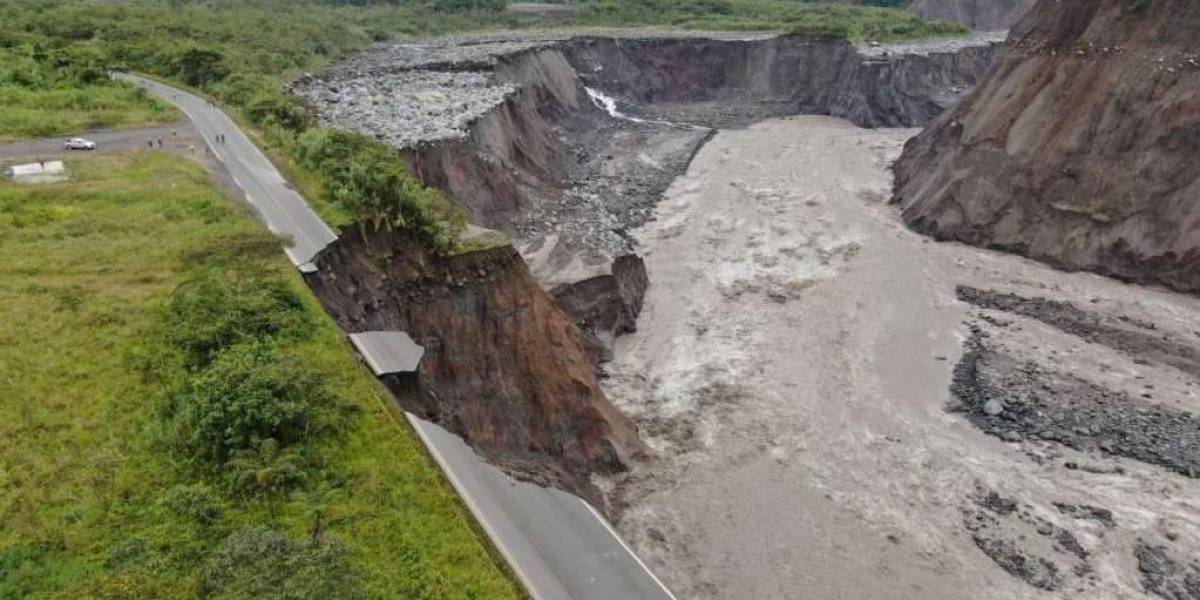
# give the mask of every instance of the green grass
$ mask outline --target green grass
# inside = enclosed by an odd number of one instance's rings
[[[9,84],[0,87],[0,143],[18,139],[82,133],[90,130],[121,127],[133,127],[171,122],[182,118],[182,113],[167,104],[149,97],[142,90],[122,85],[96,85],[84,87],[69,87],[65,86],[34,89]]]
[[[0,141],[107,127],[159,122],[176,117],[162,106],[128,88],[95,84],[107,66],[124,66],[202,88],[242,111],[265,99],[281,99],[283,84],[304,71],[311,71],[376,42],[459,31],[544,25],[536,19],[500,12],[435,10],[435,6],[472,6],[472,2],[363,1],[359,2],[292,0],[128,0],[114,3],[82,0],[8,0],[0,34]],[[699,30],[765,30],[839,36],[855,40],[895,40],[966,33],[961,25],[927,21],[901,10],[868,6],[829,5],[791,0],[581,0],[577,16],[559,25],[655,26]],[[188,59],[198,50],[210,54],[201,67]]]
[[[621,26],[635,24],[659,25],[682,29],[732,31],[775,31],[841,37],[854,41],[893,41],[965,34],[968,30],[960,24],[926,20],[912,13],[892,8],[809,3],[786,0],[583,0],[579,5],[581,13],[574,21],[578,24]]]
[[[320,511],[325,534],[341,540],[348,548],[371,598],[519,598],[519,592],[496,564],[455,497],[374,379],[364,370],[267,234],[212,187],[201,167],[187,160],[152,152],[86,158],[69,161],[73,181],[43,187],[0,182],[0,350],[0,598],[195,598],[199,567],[228,532],[248,524],[268,523],[304,540]],[[359,409],[346,433],[319,441],[325,464],[334,471],[297,490],[275,507],[223,498],[224,517],[206,529],[163,508],[161,498],[172,486],[196,482],[198,475],[161,446],[155,414],[167,387],[143,376],[137,367],[156,349],[152,341],[167,296],[198,267],[236,263],[263,277],[286,277],[319,323],[316,333],[296,346],[305,366],[321,374]]]

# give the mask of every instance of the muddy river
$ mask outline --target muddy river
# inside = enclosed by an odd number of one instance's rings
[[[605,387],[614,404],[633,419],[658,457],[602,484],[620,513],[619,530],[681,598],[723,599],[864,598],[1141,598],[1147,569],[1183,579],[1200,543],[1200,484],[1164,460],[1179,433],[1168,420],[1200,408],[1196,375],[1179,359],[1150,360],[1137,348],[1075,329],[1038,312],[1042,301],[1075,309],[1080,320],[1170,340],[1177,355],[1199,346],[1200,300],[1086,274],[1067,274],[1018,257],[951,243],[936,243],[905,228],[888,199],[892,181],[888,167],[915,129],[865,129],[828,117],[795,117],[719,132],[668,190],[650,222],[633,232],[651,282],[636,333],[618,339]],[[1115,409],[1095,413],[1087,428],[1046,420],[1069,390],[1085,384],[1112,394]],[[983,408],[950,392],[957,369],[1010,395]],[[961,302],[961,286],[1039,300],[1023,313]],[[994,354],[986,372],[961,363],[964,351],[981,344]],[[1135,426],[1119,421],[1122,409],[1143,417]],[[1113,427],[1145,431],[1115,434]]]

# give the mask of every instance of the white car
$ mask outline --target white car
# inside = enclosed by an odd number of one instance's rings
[[[65,142],[64,147],[69,150],[94,150],[96,146],[95,142],[84,138],[71,138]]]

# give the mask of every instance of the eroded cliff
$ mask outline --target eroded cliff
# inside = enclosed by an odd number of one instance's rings
[[[448,257],[430,255],[404,235],[387,231],[346,233],[318,259],[319,270],[308,277],[313,290],[346,333],[400,329],[426,349],[415,378],[389,377],[384,379],[404,408],[458,434],[491,461],[522,477],[565,488],[601,505],[589,479],[592,473],[616,473],[645,452],[631,423],[612,406],[597,385],[593,363],[584,350],[579,329],[535,281],[514,248],[505,246]]]
[[[1041,0],[1011,33],[1009,49],[967,99],[910,142],[896,165],[895,197],[909,226],[933,236],[1012,251],[1070,269],[1084,269],[1132,281],[1162,284],[1181,291],[1200,292],[1200,164],[1200,61],[1194,38],[1200,27],[1200,4],[1187,0]]]

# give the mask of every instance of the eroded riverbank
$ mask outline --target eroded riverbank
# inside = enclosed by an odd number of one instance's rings
[[[887,168],[913,130],[867,130],[824,117],[798,117],[720,133],[696,156],[687,174],[673,183],[649,224],[634,232],[651,281],[637,333],[617,340],[605,392],[634,422],[660,457],[607,484],[613,504],[621,508],[620,531],[681,598],[1129,598],[1174,585],[1184,591],[1200,541],[1200,482],[1148,453],[1120,452],[1125,439],[1105,439],[1122,418],[1094,409],[1089,424],[1029,422],[1013,397],[1054,407],[1060,402],[1099,402],[1134,421],[1152,423],[1143,441],[1170,434],[1149,406],[1192,415],[1200,406],[1196,374],[1178,363],[1179,347],[1200,348],[1198,299],[1083,274],[1066,274],[1015,256],[931,241],[906,229],[886,202],[892,179]],[[1172,353],[1148,354],[1062,323],[1049,314],[960,301],[961,286],[1068,302],[1086,312],[1083,320],[1170,337]],[[1003,392],[975,403],[951,394],[951,380],[973,338],[1008,358],[991,362],[988,383]],[[1087,390],[1138,399],[1121,405]],[[1179,452],[1196,454],[1185,438]]]

